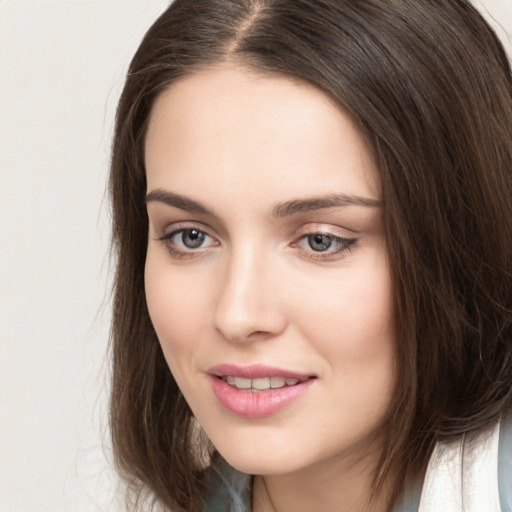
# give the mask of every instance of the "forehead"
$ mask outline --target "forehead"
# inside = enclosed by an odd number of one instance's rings
[[[164,187],[172,181],[198,185],[198,181],[222,183],[242,189],[246,186],[256,194],[263,182],[279,189],[285,182],[289,193],[302,194],[304,187],[310,188],[323,183],[321,190],[309,190],[310,193],[329,193],[328,187],[342,188],[341,192],[374,197],[380,197],[378,174],[372,156],[362,136],[351,119],[334,100],[315,87],[282,76],[259,73],[238,67],[224,65],[196,72],[181,79],[172,85],[157,98],[152,110],[147,133],[145,154],[149,188]]]

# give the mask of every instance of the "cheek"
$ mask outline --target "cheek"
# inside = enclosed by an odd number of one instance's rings
[[[394,304],[392,283],[388,271],[384,270],[376,272],[369,272],[368,276],[352,295],[352,299],[347,306],[347,316],[349,320],[347,330],[351,335],[354,342],[352,346],[352,353],[356,361],[366,370],[365,375],[370,376],[374,371],[376,376],[382,376],[386,381],[386,376],[392,379],[394,372],[393,366],[395,347]],[[354,368],[358,368],[359,364],[354,364]]]
[[[307,299],[300,305],[303,317],[315,320],[310,324],[317,335],[317,339],[331,340],[335,348],[342,343],[352,344],[355,351],[359,349],[363,352],[381,348],[384,340],[388,341],[394,338],[393,287],[387,266],[384,262],[374,261],[363,271],[354,271],[348,270],[342,278],[335,277],[316,290],[308,289]]]
[[[345,410],[352,410],[354,431],[379,424],[386,412],[393,394],[396,382],[395,354],[394,301],[392,281],[385,261],[381,258],[370,260],[364,271],[346,273],[345,279],[337,279],[322,291],[323,301],[310,293],[308,304],[303,313],[316,320],[311,326],[303,324],[304,331],[315,347],[327,363],[326,376],[334,391],[334,403],[343,405]]]
[[[149,251],[145,269],[145,288],[146,298],[149,314],[168,363],[174,373],[182,363],[183,358],[193,353],[201,339],[199,333],[203,330],[208,308],[204,284],[198,279],[191,279],[184,273],[175,271],[170,265]]]

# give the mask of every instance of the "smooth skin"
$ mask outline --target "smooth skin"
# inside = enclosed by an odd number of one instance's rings
[[[366,510],[373,471],[381,449],[380,433],[395,385],[393,295],[382,215],[380,182],[374,160],[354,122],[333,100],[316,88],[280,76],[256,73],[230,63],[193,73],[172,85],[158,98],[151,113],[146,142],[149,235],[145,276],[148,309],[170,370],[204,431],[223,457],[237,469],[254,475],[253,511],[336,512]],[[243,366],[259,364],[291,370],[316,377],[305,394],[279,412],[263,418],[244,418],[226,410],[213,395],[209,368],[225,363]],[[386,498],[383,494],[368,510],[386,511]]]

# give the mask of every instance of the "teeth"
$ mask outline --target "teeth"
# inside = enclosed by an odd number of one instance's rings
[[[236,377],[235,380],[234,384],[237,388],[242,389],[249,389],[252,387],[252,383],[251,379],[244,378],[240,378]]]
[[[271,384],[270,379],[271,378],[254,378],[256,379],[252,379],[252,388],[259,390],[265,390],[270,389]]]
[[[285,384],[285,378],[283,377],[272,377],[270,380],[271,388],[280,388],[284,386]]]
[[[292,378],[287,378],[279,376],[271,378],[267,377],[251,379],[231,376],[227,376],[223,378],[228,384],[242,390],[261,391],[272,389],[278,389],[287,386],[293,386],[300,382],[307,380],[307,376],[300,379]]]

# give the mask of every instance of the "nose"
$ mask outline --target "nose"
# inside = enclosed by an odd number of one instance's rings
[[[282,294],[278,291],[283,283],[279,278],[278,269],[270,254],[268,258],[255,249],[246,248],[243,252],[233,253],[225,264],[225,270],[219,276],[217,302],[215,306],[213,319],[214,327],[228,341],[236,343],[268,339],[279,335],[286,329],[287,321],[285,310],[285,306],[279,298]]]

